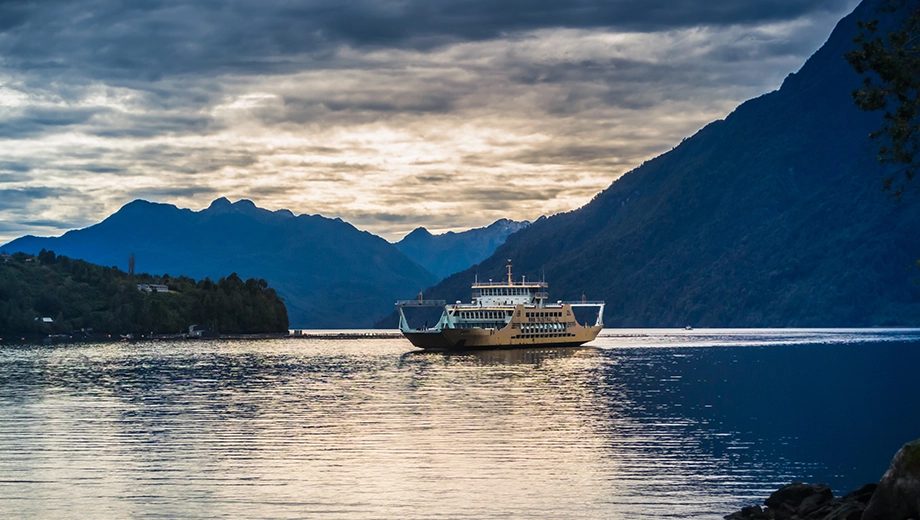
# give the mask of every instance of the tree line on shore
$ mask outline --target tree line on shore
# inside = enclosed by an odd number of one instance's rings
[[[82,331],[113,334],[142,333],[164,334],[186,332],[190,326],[196,324],[226,334],[249,334],[287,331],[288,326],[287,311],[283,301],[264,279],[242,280],[235,272],[214,282],[208,278],[199,281],[183,276],[176,277],[126,273],[115,267],[104,267],[43,250],[36,256],[20,253],[4,254],[0,263],[0,334],[67,334]],[[151,285],[167,286],[168,291],[145,290]]]

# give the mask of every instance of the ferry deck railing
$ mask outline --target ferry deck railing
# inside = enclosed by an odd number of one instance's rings
[[[399,307],[406,307],[419,306],[417,307],[437,306],[442,307],[446,305],[446,300],[425,300],[413,299],[411,300],[399,300],[395,303]]]

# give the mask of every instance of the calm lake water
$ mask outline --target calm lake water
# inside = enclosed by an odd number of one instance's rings
[[[920,378],[920,330],[607,330],[590,348],[484,352],[465,355],[419,354],[404,339],[223,341],[12,347],[0,348],[0,518],[544,518],[561,519],[718,518],[743,506],[759,502],[780,485],[795,480],[829,483],[837,495],[879,478],[903,442],[920,437]]]

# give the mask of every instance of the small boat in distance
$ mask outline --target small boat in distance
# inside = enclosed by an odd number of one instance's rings
[[[583,295],[581,302],[563,302],[548,303],[547,282],[527,282],[523,276],[519,282],[513,280],[510,259],[507,268],[507,280],[500,282],[476,282],[472,285],[473,299],[469,304],[460,303],[448,304],[443,300],[424,300],[421,294],[415,300],[401,300],[397,302],[400,320],[400,331],[414,346],[428,350],[460,350],[498,348],[573,347],[594,340],[603,327],[604,301],[586,301]],[[432,328],[413,329],[409,327],[404,311],[408,307],[443,307],[443,312],[437,324]],[[592,325],[579,324],[572,309],[577,307],[598,307],[597,321]]]

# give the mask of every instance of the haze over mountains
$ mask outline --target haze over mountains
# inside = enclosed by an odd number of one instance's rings
[[[669,327],[691,325],[714,327],[849,326],[917,325],[920,318],[919,269],[909,269],[920,256],[920,201],[915,187],[902,204],[887,198],[881,183],[889,170],[875,161],[875,147],[867,135],[879,127],[880,117],[856,110],[850,92],[862,83],[843,58],[857,32],[856,21],[878,18],[877,2],[865,2],[839,23],[826,44],[796,73],[789,76],[779,90],[745,102],[724,120],[715,121],[670,151],[623,176],[583,208],[537,222],[515,234],[488,259],[475,267],[480,276],[501,276],[506,259],[514,259],[515,275],[538,276],[544,268],[551,299],[602,298],[607,301],[605,324],[617,327]],[[432,298],[468,300],[473,268],[447,278],[426,293]]]
[[[504,243],[509,235],[530,225],[529,221],[519,222],[506,219],[501,219],[486,227],[477,228],[458,233],[452,232],[437,235],[433,235],[423,227],[415,229],[394,245],[404,254],[427,269],[440,279],[465,269],[489,257],[497,247]]]

